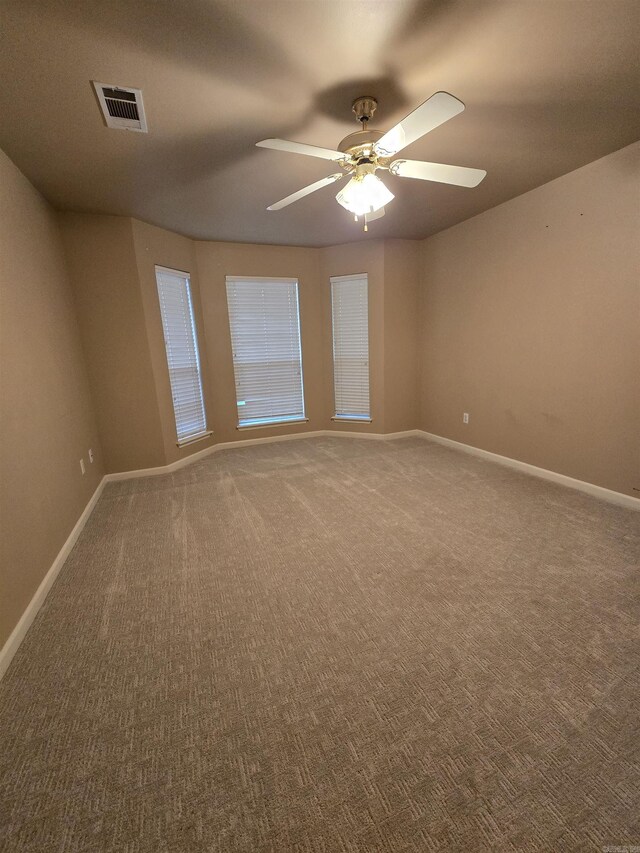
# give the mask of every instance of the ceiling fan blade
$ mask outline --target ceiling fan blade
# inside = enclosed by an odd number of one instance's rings
[[[465,106],[460,100],[445,92],[437,92],[390,130],[375,144],[375,149],[379,156],[392,156],[424,135],[455,116],[464,110]]]
[[[466,187],[476,187],[484,178],[487,174],[485,170],[420,161],[398,159],[391,164],[389,170],[391,174],[398,176],[438,182]]]
[[[348,155],[339,151],[310,145],[281,139],[270,138],[257,142],[255,146],[276,150],[280,150],[285,152],[302,154],[333,161],[342,161],[348,159]]]
[[[337,173],[322,179],[311,184],[267,207],[268,211],[279,210],[308,195],[346,176],[341,173]]]
[[[369,224],[369,222],[377,220],[385,215],[385,208],[383,207],[378,210],[374,212],[370,213],[365,213],[364,216],[365,223]]]

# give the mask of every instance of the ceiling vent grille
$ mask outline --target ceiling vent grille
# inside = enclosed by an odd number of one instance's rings
[[[107,127],[147,133],[147,126],[143,103],[141,90],[99,83],[94,81],[93,83],[103,115]]]

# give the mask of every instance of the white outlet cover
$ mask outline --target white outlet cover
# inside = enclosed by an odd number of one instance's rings
[[[469,413],[463,413],[463,423],[468,424],[469,422]]]

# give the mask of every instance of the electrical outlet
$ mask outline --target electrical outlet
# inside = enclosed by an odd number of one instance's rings
[[[469,413],[463,413],[463,422],[464,424],[468,424],[469,422]]]
[[[89,448],[88,453],[89,462],[92,463],[94,462],[94,457],[92,449],[90,449]]]
[[[81,473],[84,475],[86,471],[85,466],[84,459],[80,459],[80,465]]]

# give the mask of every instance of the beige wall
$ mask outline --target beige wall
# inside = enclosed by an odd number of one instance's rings
[[[78,302],[79,315],[105,449],[107,472],[117,472],[165,465],[217,443],[322,429],[331,425],[325,394],[323,313],[320,250],[244,244],[199,243],[139,221],[117,217],[70,214],[60,214],[64,243]],[[235,385],[226,298],[226,275],[241,275],[295,277],[299,280],[302,350],[307,423],[238,430]],[[190,273],[203,376],[203,386],[208,425],[213,436],[178,449],[155,275],[156,264]],[[109,255],[115,245],[119,249],[112,260]]]
[[[637,497],[640,486],[640,217],[639,142],[424,241],[422,304],[422,426],[425,430]],[[471,413],[469,426],[462,425],[463,411]]]
[[[206,242],[196,242],[196,250],[204,328],[207,350],[207,364],[213,399],[210,421],[217,442],[223,442],[309,431],[325,428],[327,419],[324,409],[324,378],[322,358],[322,311],[319,250],[292,247]],[[238,430],[234,372],[227,308],[225,279],[226,275],[237,275],[298,278],[305,405],[308,423]]]
[[[420,417],[419,347],[420,324],[419,319],[421,260],[421,243],[417,241],[401,240],[385,240],[384,245],[384,378],[385,432],[389,433],[418,428]]]
[[[8,638],[95,490],[103,475],[103,460],[94,417],[71,290],[63,257],[55,214],[12,163],[0,152],[0,345],[0,647]],[[83,457],[88,471],[83,477],[78,462]],[[88,462],[89,447],[95,452],[94,464]]]
[[[147,321],[144,309],[131,219],[122,217],[65,213],[60,215],[61,229],[69,271],[74,289],[83,343],[103,446],[106,471],[110,473],[165,465],[165,449],[159,413],[158,393],[149,349]]]
[[[630,147],[427,240],[375,240],[318,249],[246,244],[197,242],[137,221],[117,217],[61,215],[108,471],[120,471],[164,465],[197,452],[214,443],[325,429],[390,433],[417,427],[631,494],[638,478],[635,435],[637,347],[637,190],[630,178],[638,146]],[[299,279],[305,398],[308,423],[238,430],[225,283],[225,275],[281,276]],[[177,444],[154,272],[155,263],[190,272],[208,420],[214,436],[179,450]],[[331,422],[334,413],[329,276],[368,272],[372,424]],[[462,411],[471,413],[470,425],[462,426]]]
[[[420,244],[412,241],[375,241],[318,249],[264,245],[196,242],[139,221],[116,217],[73,214],[60,214],[64,242],[77,300],[85,348],[104,442],[107,472],[115,472],[165,465],[217,443],[327,429],[380,432],[401,430],[416,427],[418,263]],[[299,281],[302,352],[307,423],[239,430],[226,295],[226,275],[293,277]],[[190,272],[203,375],[208,425],[214,435],[180,449],[176,444],[175,426],[155,277],[155,264]],[[369,318],[372,424],[334,422],[330,276],[367,272],[369,280]],[[385,362],[385,335],[391,343]],[[392,389],[385,398],[385,380]]]

